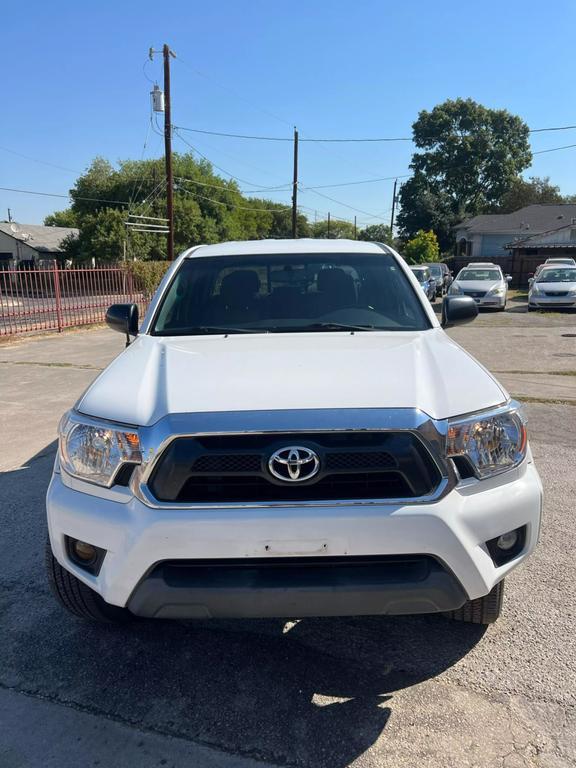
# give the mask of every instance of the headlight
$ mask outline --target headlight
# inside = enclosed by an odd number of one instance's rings
[[[469,460],[477,477],[484,478],[495,475],[519,465],[525,457],[527,448],[527,436],[525,419],[517,403],[513,403],[509,408],[460,419],[449,420],[447,442],[447,456],[452,458],[457,457],[464,457]]]
[[[457,284],[453,283],[450,287],[448,293],[454,295],[459,295],[463,293],[462,289]]]
[[[505,292],[505,290],[503,286],[494,286],[488,293],[488,295],[495,296],[503,296]]]
[[[568,291],[568,296],[572,297],[576,296],[576,288],[574,288]]]
[[[124,463],[136,464],[141,462],[140,444],[137,432],[128,428],[123,429],[91,419],[85,418],[71,412],[63,417],[59,430],[59,451],[61,465],[66,472],[78,478],[103,486],[111,486],[117,472]]]
[[[530,290],[530,293],[534,296],[540,295],[542,293],[538,286],[535,284],[533,284]]]

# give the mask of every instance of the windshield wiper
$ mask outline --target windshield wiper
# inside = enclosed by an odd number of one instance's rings
[[[292,332],[325,331],[369,331],[386,330],[372,325],[360,325],[346,324],[331,322],[319,322],[313,324],[298,326],[277,326],[269,329],[273,332]]]
[[[196,326],[192,327],[182,328],[172,330],[168,330],[160,332],[156,335],[169,336],[213,334],[215,335],[226,334],[262,333],[268,333],[267,329],[258,329],[240,328],[213,326]]]

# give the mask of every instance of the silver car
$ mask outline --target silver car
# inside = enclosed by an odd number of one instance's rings
[[[528,311],[536,309],[572,308],[576,307],[576,266],[562,265],[546,266],[531,283],[528,296]]]
[[[490,263],[470,263],[458,273],[448,292],[451,295],[464,295],[472,297],[480,307],[493,308],[503,312],[506,307],[508,284],[512,278],[508,276],[504,276],[501,269],[498,265]]]

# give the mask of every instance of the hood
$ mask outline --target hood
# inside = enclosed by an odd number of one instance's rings
[[[490,374],[438,327],[424,332],[316,333],[214,336],[165,338],[142,335],[113,361],[92,384],[75,407],[84,414],[139,426],[150,425],[169,413],[338,408],[418,408],[434,418],[440,419],[494,406],[505,401],[508,397]]]
[[[502,286],[502,280],[477,280],[473,281],[469,280],[456,280],[452,283],[462,289],[462,290],[483,291],[487,292],[493,288]]]
[[[565,281],[563,282],[536,282],[532,284],[532,287],[538,287],[538,290],[545,293],[550,292],[567,292],[576,290],[576,281]]]

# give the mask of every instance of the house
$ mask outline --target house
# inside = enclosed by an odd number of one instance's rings
[[[576,219],[572,219],[570,223],[540,234],[533,234],[527,237],[513,240],[506,246],[512,253],[515,258],[530,256],[537,257],[540,262],[553,257],[576,257]]]
[[[21,266],[29,266],[45,259],[57,259],[62,253],[62,243],[69,236],[78,236],[78,229],[73,228],[37,225],[19,224],[12,222],[0,222],[0,270]]]
[[[508,257],[510,249],[510,244],[537,235],[543,235],[559,229],[568,229],[572,226],[576,226],[576,204],[538,204],[530,205],[508,214],[498,214],[478,215],[459,224],[454,228],[456,239],[456,256],[471,259],[485,258],[491,260]]]

